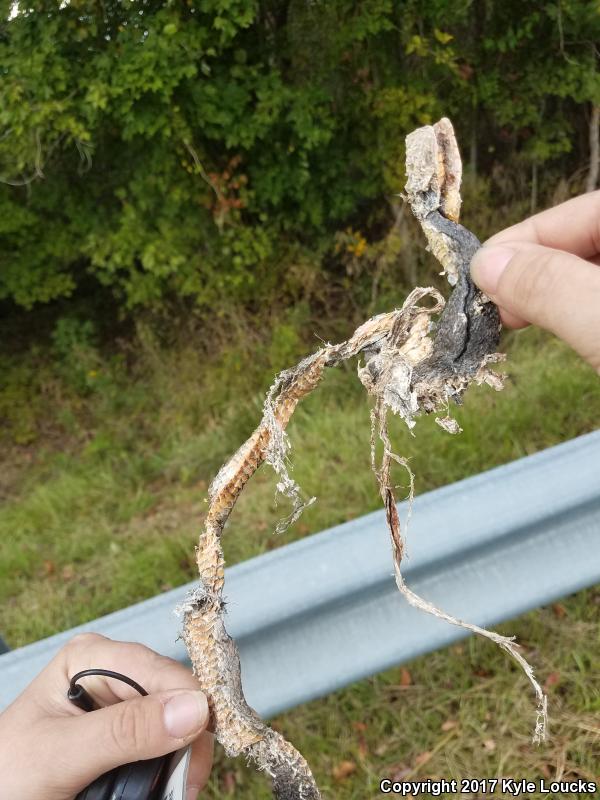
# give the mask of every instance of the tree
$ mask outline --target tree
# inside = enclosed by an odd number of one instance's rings
[[[353,225],[374,239],[390,224],[387,199],[402,186],[403,132],[445,113],[454,118],[462,141],[471,141],[472,161],[485,174],[497,163],[533,167],[555,165],[562,170],[588,161],[587,122],[580,107],[600,104],[595,43],[600,35],[600,13],[590,0],[559,0],[548,4],[461,0],[382,0],[310,2],[303,0],[108,0],[100,5],[92,0],[3,0],[0,19],[0,297],[29,308],[98,283],[108,288],[121,308],[156,307],[173,298],[202,309],[220,302],[258,303],[275,290],[294,292],[286,266],[304,253],[313,270],[335,268],[334,233]]]

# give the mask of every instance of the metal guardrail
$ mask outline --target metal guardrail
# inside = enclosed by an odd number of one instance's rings
[[[383,512],[375,512],[227,569],[228,627],[240,647],[245,694],[250,704],[267,717],[464,637],[467,633],[410,607],[395,589],[389,543]],[[404,572],[406,581],[416,592],[459,617],[487,627],[600,581],[600,430],[416,498],[408,538],[408,556]],[[172,611],[194,584],[189,584],[89,623],[0,656],[0,708],[7,705],[75,632],[92,629],[118,639],[140,641],[176,659],[186,661],[184,646],[177,638],[180,625]]]

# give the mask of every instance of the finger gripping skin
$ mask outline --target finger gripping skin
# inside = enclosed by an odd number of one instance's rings
[[[294,519],[301,509],[299,488],[287,473],[287,437],[285,430],[298,402],[317,387],[326,369],[360,355],[358,377],[375,400],[374,416],[384,448],[384,462],[377,474],[391,532],[397,583],[402,591],[403,585],[399,571],[403,548],[389,468],[391,458],[406,466],[406,461],[392,454],[384,419],[388,409],[401,416],[411,428],[418,413],[447,409],[449,397],[458,401],[470,382],[486,382],[500,390],[503,380],[488,369],[488,362],[500,359],[496,352],[500,324],[497,309],[470,281],[469,263],[479,244],[476,238],[457,222],[460,206],[460,157],[450,122],[442,119],[436,126],[419,129],[407,137],[407,199],[453,289],[447,304],[435,288],[416,288],[409,294],[401,308],[369,319],[346,341],[336,345],[328,344],[276,378],[266,398],[262,418],[256,430],[219,471],[209,489],[209,508],[197,551],[200,586],[183,605],[183,635],[198,682],[208,698],[214,733],[229,755],[244,755],[271,776],[274,796],[279,800],[319,800],[319,789],[303,756],[277,732],[268,728],[244,698],[237,646],[226,632],[224,616],[224,562],[221,540],[223,529],[245,484],[265,460],[279,475],[278,488],[294,500]],[[457,424],[447,417],[439,422],[448,432],[456,432]],[[433,298],[434,305],[420,305],[425,298]],[[442,312],[436,327],[432,318]],[[446,615],[451,624],[462,624]],[[404,594],[412,602],[413,594]]]
[[[499,344],[501,324],[498,309],[473,283],[470,276],[470,262],[477,249],[481,246],[477,238],[464,227],[443,217],[439,211],[431,211],[423,222],[450,242],[448,250],[456,266],[457,281],[437,324],[432,357],[417,368],[415,381],[426,379],[427,374],[446,375],[458,374],[473,377],[478,371],[487,356],[495,352]]]

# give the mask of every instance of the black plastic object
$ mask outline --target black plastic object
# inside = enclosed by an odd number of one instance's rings
[[[161,757],[127,764],[114,769],[102,775],[77,795],[76,800],[157,800],[165,778],[172,754]],[[98,675],[117,679],[130,685],[144,697],[148,694],[140,685],[130,678],[114,671],[101,669],[87,669],[72,676],[67,694],[68,699],[78,707],[87,712],[94,711],[97,707],[91,696],[77,681],[85,677]]]

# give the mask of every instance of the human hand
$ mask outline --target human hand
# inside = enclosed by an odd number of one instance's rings
[[[192,673],[179,663],[156,653],[143,645],[113,641],[97,634],[86,633],[74,637],[6,710],[0,716],[0,797],[12,800],[69,800],[103,773],[123,764],[164,755],[194,742],[188,776],[187,800],[195,800],[208,778],[212,764],[213,736],[206,729],[209,717],[207,701]],[[87,677],[81,682],[100,708],[90,713],[83,712],[66,698],[70,678],[78,671],[95,667],[126,673],[150,693],[147,697],[140,696],[135,689],[119,681],[103,677]]]
[[[600,190],[573,199],[534,216],[491,237],[474,256],[471,266],[472,279],[499,307],[503,324],[517,328],[533,323],[549,330],[567,342],[600,373]]]

